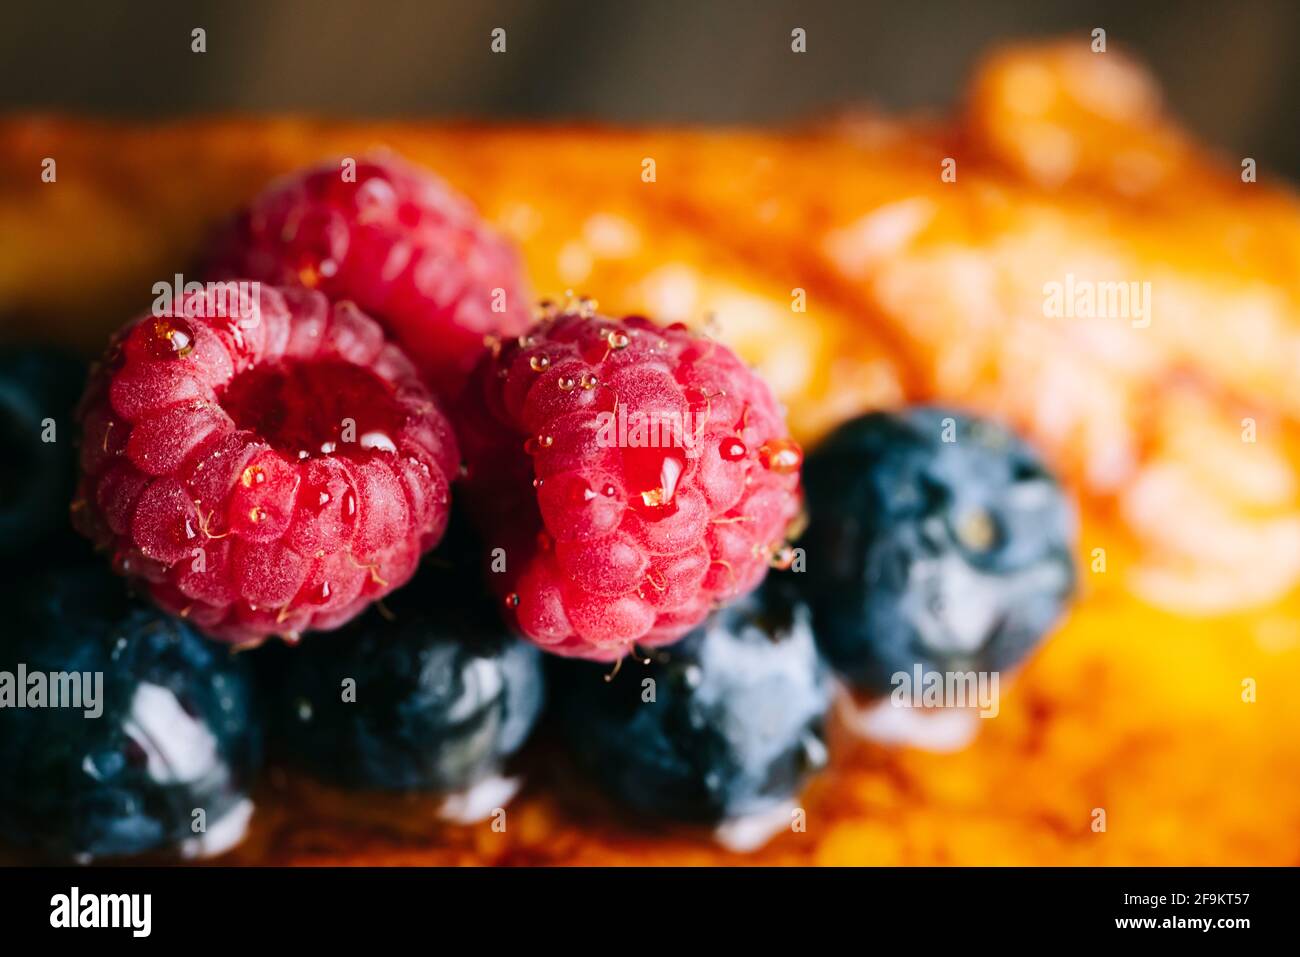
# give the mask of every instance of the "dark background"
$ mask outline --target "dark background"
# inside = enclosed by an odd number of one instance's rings
[[[302,112],[340,116],[435,116],[587,119],[628,123],[658,121],[770,123],[822,113],[847,104],[872,102],[890,109],[944,110],[951,103],[978,53],[1012,39],[1073,34],[1085,40],[1093,27],[1105,27],[1109,46],[1134,52],[1156,69],[1173,112],[1204,139],[1236,155],[1249,155],[1300,180],[1300,2],[1285,0],[1206,3],[1183,2],[1035,0],[972,2],[921,0],[409,0],[51,0],[22,3],[6,0],[0,12],[0,110],[54,109],[113,116],[162,117],[201,113]],[[497,25],[507,30],[507,54],[491,54],[488,34]],[[808,53],[790,53],[790,29],[807,29]],[[207,29],[207,53],[190,53],[190,29]]]

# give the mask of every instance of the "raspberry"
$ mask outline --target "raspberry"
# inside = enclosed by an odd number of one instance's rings
[[[519,334],[531,321],[520,262],[512,245],[486,227],[470,204],[433,175],[393,158],[357,162],[354,181],[343,181],[344,166],[325,165],[275,184],[254,200],[216,240],[209,261],[209,274],[222,277],[249,277],[271,283],[317,288],[333,300],[350,299],[377,319],[408,353],[433,391],[446,398],[455,397],[482,351],[485,334]]]
[[[448,423],[398,346],[385,340],[378,325],[349,302],[332,306],[318,291],[262,287],[239,318],[228,318],[228,300],[214,283],[165,310],[139,318],[116,335],[107,359],[93,372],[79,411],[83,435],[75,524],[100,547],[111,551],[118,571],[145,584],[156,602],[217,638],[240,644],[337,626],[412,576],[421,553],[436,544],[445,528],[449,509],[449,481],[459,463],[456,444]]]
[[[551,652],[608,661],[622,656],[636,643],[652,646],[672,643],[700,623],[712,608],[753,589],[763,578],[800,506],[799,475],[802,453],[788,435],[783,415],[767,386],[728,349],[677,324],[663,330],[642,316],[613,321],[585,310],[554,315],[483,358],[458,407],[468,467],[467,491],[472,512],[487,535],[489,548],[505,548],[505,572],[491,577],[524,634]],[[501,572],[499,551],[492,571]]]

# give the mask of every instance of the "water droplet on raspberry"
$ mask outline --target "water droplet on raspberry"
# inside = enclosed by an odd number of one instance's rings
[[[332,594],[332,587],[328,581],[322,581],[320,585],[316,588],[312,599],[315,603],[320,604],[327,602]]]
[[[679,450],[669,450],[666,454],[661,450],[648,450],[624,455],[624,467],[633,488],[641,488],[640,499],[645,506],[653,508],[666,507],[672,503],[678,483],[685,468],[684,454]]]
[[[573,376],[567,375],[563,375],[557,378],[557,386],[562,391],[572,391],[577,385],[577,381]]]
[[[791,439],[773,439],[763,443],[758,450],[760,463],[766,468],[778,474],[790,474],[798,471],[803,461],[803,453],[801,447]]]
[[[194,330],[184,318],[164,316],[153,318],[148,334],[145,338],[146,349],[150,356],[156,359],[173,359],[186,357],[194,350]]]
[[[615,486],[611,483],[607,483],[602,489],[601,492],[604,496],[612,498],[616,496],[617,490]]]
[[[520,600],[519,594],[512,592],[505,597],[504,602],[507,608],[513,609],[518,607]]]
[[[265,482],[266,478],[262,468],[259,466],[247,466],[241,474],[240,481],[245,488],[250,488],[255,484],[260,484]]]
[[[614,350],[620,350],[627,347],[630,342],[628,335],[620,331],[611,331],[607,339],[609,347]]]
[[[593,374],[588,372],[582,374],[579,381],[581,388],[585,391],[589,391],[595,388],[598,383],[598,378]]]
[[[357,509],[357,501],[355,493],[350,489],[346,492],[343,504],[344,513],[350,517],[355,516]]]
[[[540,448],[550,448],[553,444],[554,440],[552,436],[543,434],[537,437],[537,443]]]
[[[532,482],[533,488],[537,489],[541,487],[544,481],[540,478],[535,478]]]
[[[550,358],[544,355],[535,355],[530,358],[530,368],[535,372],[544,372],[550,365]]]
[[[732,462],[741,460],[747,455],[748,451],[747,447],[740,439],[733,437],[726,437],[720,442],[719,452],[720,456],[723,460]]]

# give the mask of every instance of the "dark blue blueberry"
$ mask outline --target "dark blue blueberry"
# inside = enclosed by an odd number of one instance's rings
[[[59,353],[38,349],[0,351],[0,445],[5,451],[0,460],[0,566],[17,566],[56,557],[54,553],[65,547],[79,554],[86,550],[72,531],[67,515],[75,481],[75,450],[72,412],[85,380],[85,366],[77,360]]]
[[[282,654],[281,690],[275,697],[284,756],[323,779],[348,787],[396,791],[459,791],[502,770],[506,760],[523,746],[539,715],[545,698],[540,652],[509,633],[491,601],[478,599],[471,585],[461,592],[432,585],[438,576],[424,573],[391,599],[391,620],[375,607],[338,632],[306,635],[301,645]]]
[[[799,544],[805,549],[806,571],[788,576],[812,604],[817,641],[832,665],[858,689],[874,695],[888,692],[892,675],[921,666],[924,671],[995,671],[1019,663],[1058,619],[1074,588],[1074,511],[1058,484],[1027,444],[994,423],[935,408],[917,408],[900,413],[871,413],[839,427],[808,457],[803,474],[811,522]]]
[[[0,653],[0,839],[59,859],[117,857],[153,852],[197,854],[238,837],[252,807],[246,796],[260,759],[261,731],[253,719],[252,684],[246,665],[227,649],[207,642],[183,623],[127,599],[120,580],[105,570],[89,567],[36,577],[10,610],[9,632]],[[70,707],[72,685],[51,676],[81,674],[81,707]],[[42,708],[34,695],[42,683],[47,689]],[[66,692],[53,708],[56,684]]]
[[[817,654],[806,606],[786,601],[769,589],[713,614],[701,627],[662,651],[646,666],[626,660],[609,681],[610,666],[558,660],[554,669],[560,684],[555,694],[564,735],[578,765],[620,803],[638,812],[664,819],[709,824],[769,811],[798,794],[810,776],[825,763],[824,721],[831,699],[830,675]]]

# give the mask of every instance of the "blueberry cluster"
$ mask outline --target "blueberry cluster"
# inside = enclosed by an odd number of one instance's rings
[[[616,666],[550,656],[515,637],[479,582],[426,564],[410,584],[342,629],[303,642],[237,653],[128,595],[121,579],[72,558],[65,533],[69,437],[39,441],[46,418],[66,416],[76,370],[60,359],[0,361],[0,430],[16,454],[0,474],[5,494],[0,521],[11,623],[0,640],[0,840],[53,858],[94,859],[153,854],[192,856],[218,853],[237,841],[252,811],[251,793],[264,756],[339,788],[452,795],[508,769],[549,704],[555,731],[583,776],[636,818],[718,827],[787,807],[827,760],[826,725],[836,678],[863,695],[883,695],[898,670],[1004,669],[1021,661],[1059,617],[1073,587],[1073,514],[1057,483],[1020,439],[992,423],[935,408],[866,415],[837,429],[807,457],[805,487],[808,523],[794,568],[712,615],[676,645],[648,652],[633,645]],[[455,524],[444,549],[456,559],[483,547]],[[45,568],[35,576],[14,571],[24,559]]]

